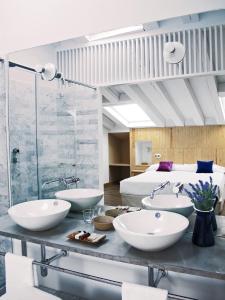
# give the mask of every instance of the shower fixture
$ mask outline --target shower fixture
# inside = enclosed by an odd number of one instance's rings
[[[34,68],[29,67],[25,65],[20,64],[10,61],[7,60],[1,57],[0,58],[0,62],[7,62],[9,67],[17,67],[28,71],[37,73],[41,74],[42,78],[42,79],[50,81],[54,79],[60,79],[63,85],[66,83],[78,85],[86,87],[91,89],[96,90],[96,87],[89,84],[78,81],[71,79],[65,78],[62,73],[58,72],[54,64],[50,63],[48,63],[43,66],[38,65]]]
[[[39,65],[38,64],[35,68],[35,71],[40,74],[41,74],[41,78],[44,80],[51,81],[56,78],[61,80],[64,81],[62,73],[57,72],[57,69],[55,65],[51,63],[48,63],[43,66]]]
[[[183,44],[179,42],[168,42],[164,44],[163,56],[166,62],[171,64],[175,64],[180,63],[183,59],[185,55],[185,48]]]

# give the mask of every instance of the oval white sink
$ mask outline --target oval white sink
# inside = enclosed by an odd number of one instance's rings
[[[164,211],[142,210],[141,211],[123,214],[115,218],[113,221],[114,228],[125,242],[138,249],[146,251],[157,251],[165,249],[169,247],[178,241],[182,236],[185,232],[189,224],[188,219],[178,214],[170,212]]]
[[[189,217],[192,213],[194,211],[193,204],[190,199],[189,197],[181,195],[177,196],[172,194],[165,195],[167,194],[163,194],[161,195],[155,195],[154,199],[149,198],[151,197],[146,197],[142,199],[142,202],[143,208],[153,210],[171,211],[172,212],[178,213],[186,217]]]
[[[14,222],[24,228],[33,231],[40,231],[47,230],[56,226],[65,218],[69,211],[71,206],[69,202],[63,200],[49,199],[39,200],[30,201],[18,204],[9,208],[8,213]]]
[[[69,201],[71,204],[71,210],[74,211],[81,211],[85,209],[94,207],[101,200],[103,196],[103,191],[96,189],[87,189],[83,188],[85,189],[73,189],[63,190],[56,193],[55,195],[57,199],[63,199]]]

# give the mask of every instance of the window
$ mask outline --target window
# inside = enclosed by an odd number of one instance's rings
[[[155,124],[144,111],[138,104],[124,104],[122,105],[106,106],[105,108],[110,114],[124,125],[127,127],[133,128],[138,127],[151,127],[155,126]]]

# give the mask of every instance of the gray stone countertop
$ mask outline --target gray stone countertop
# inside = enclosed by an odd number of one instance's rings
[[[159,252],[143,252],[132,247],[123,241],[115,231],[110,231],[104,232],[94,230],[93,225],[84,224],[81,214],[71,214],[59,225],[53,229],[42,232],[34,232],[26,230],[18,226],[12,221],[8,215],[0,217],[0,235],[38,244],[43,244],[55,248],[109,260],[143,266],[150,266],[158,268],[162,267],[169,271],[184,273],[225,280],[225,239],[217,236],[215,240],[215,246],[206,248],[198,247],[192,244],[192,226],[178,243],[167,249]],[[67,235],[72,232],[79,230],[85,230],[89,232],[106,233],[106,240],[102,243],[98,245],[92,245],[68,240]],[[225,217],[217,217],[218,227],[217,235],[223,235],[225,232]]]

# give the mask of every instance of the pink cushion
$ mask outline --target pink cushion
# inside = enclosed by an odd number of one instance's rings
[[[159,164],[159,166],[157,170],[157,171],[170,172],[172,170],[173,162],[171,161],[161,161]]]

